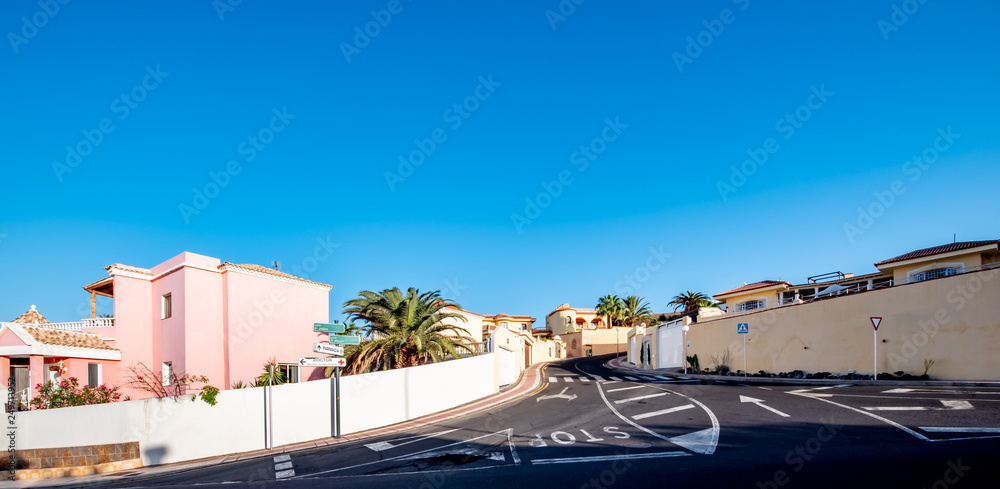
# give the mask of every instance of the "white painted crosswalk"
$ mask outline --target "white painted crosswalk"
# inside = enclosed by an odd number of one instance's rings
[[[294,476],[295,474],[291,460],[291,456],[287,454],[285,454],[274,457],[276,479],[285,479]]]

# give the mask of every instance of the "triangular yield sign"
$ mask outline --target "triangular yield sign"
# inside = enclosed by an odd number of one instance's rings
[[[870,317],[870,319],[873,325],[876,332],[878,328],[882,319],[882,317]]]

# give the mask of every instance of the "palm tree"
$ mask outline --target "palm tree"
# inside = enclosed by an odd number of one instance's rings
[[[625,298],[622,305],[623,307],[621,317],[622,321],[633,327],[638,323],[646,320],[653,314],[649,308],[649,303],[645,302],[645,298],[641,298],[633,295]]]
[[[690,312],[703,306],[706,302],[710,302],[710,298],[706,295],[704,293],[688,291],[674,297],[673,300],[668,303],[670,305],[674,305],[674,312],[682,308],[684,313]]]
[[[360,291],[359,297],[345,302],[343,312],[348,315],[348,320],[359,319],[369,323],[359,329],[371,335],[372,339],[354,348],[347,358],[347,373],[361,373],[374,368],[380,370],[416,366],[428,360],[436,362],[449,355],[460,359],[460,349],[474,354],[471,344],[475,341],[457,326],[444,324],[443,319],[452,318],[467,321],[461,314],[443,310],[448,307],[460,308],[455,302],[442,298],[439,291],[420,293],[416,288],[409,288],[405,294],[397,287],[380,292]]]
[[[600,298],[597,307],[596,314],[599,316],[603,316],[607,317],[607,327],[611,328],[615,319],[619,319],[622,313],[623,307],[622,299],[616,295],[608,294],[605,296]]]

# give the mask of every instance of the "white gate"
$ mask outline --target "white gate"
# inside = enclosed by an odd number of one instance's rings
[[[683,352],[683,321],[669,326],[661,326],[658,331],[658,344],[657,361],[658,365],[653,366],[656,368],[664,368],[683,367],[684,363]]]
[[[500,347],[496,348],[496,353],[499,357],[499,385],[502,386],[508,385],[514,382],[517,378],[516,353]]]

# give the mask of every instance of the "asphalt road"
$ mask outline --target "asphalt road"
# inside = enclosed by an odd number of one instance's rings
[[[1000,486],[1000,388],[841,386],[825,387],[701,381],[616,373],[601,366],[608,356],[552,363],[543,369],[544,387],[536,393],[480,413],[404,433],[293,453],[276,459],[267,458],[214,466],[151,479],[119,483],[110,487],[209,487],[310,488],[395,487],[424,488],[543,487],[547,488],[608,487],[735,487],[750,488],[825,487],[935,488]]]

